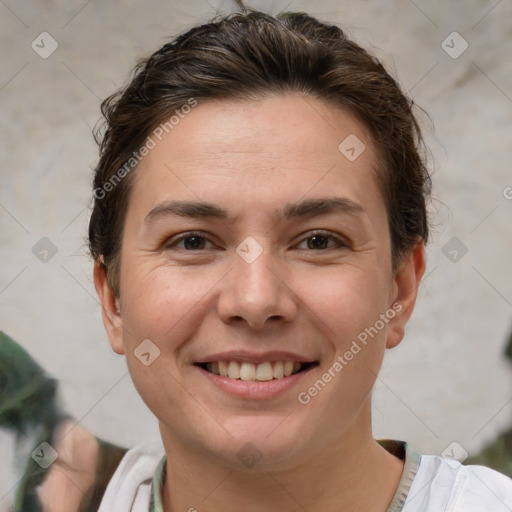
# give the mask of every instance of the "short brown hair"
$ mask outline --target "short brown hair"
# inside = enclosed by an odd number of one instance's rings
[[[414,247],[419,240],[427,241],[428,231],[426,200],[430,192],[430,177],[420,150],[424,147],[420,129],[412,110],[414,104],[378,60],[346,36],[341,28],[323,23],[305,13],[284,13],[277,16],[251,10],[227,16],[194,28],[170,41],[148,58],[138,63],[129,84],[106,99],[100,106],[105,119],[103,137],[96,132],[96,139],[100,146],[100,158],[94,174],[94,202],[89,227],[89,248],[94,260],[103,257],[110,286],[119,296],[120,250],[124,223],[133,173],[125,170],[120,179],[119,171],[142,146],[153,129],[191,101],[212,99],[260,98],[266,94],[297,92],[334,104],[349,111],[370,130],[381,159],[378,181],[388,212],[393,268],[397,269],[402,256]]]

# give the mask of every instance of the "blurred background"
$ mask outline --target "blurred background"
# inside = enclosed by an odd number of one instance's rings
[[[421,108],[417,110],[431,152],[429,165],[433,174],[432,237],[428,247],[428,266],[415,311],[402,345],[388,352],[374,392],[374,436],[406,440],[421,452],[441,454],[453,450],[473,456],[512,425],[512,365],[504,355],[512,323],[512,0],[314,0],[251,0],[245,4],[274,14],[286,10],[307,12],[323,20],[342,25],[350,37],[379,57]],[[143,404],[131,382],[124,359],[111,351],[101,320],[100,309],[92,281],[92,264],[85,250],[93,168],[98,155],[91,131],[100,118],[99,102],[125,83],[136,60],[153,52],[173,36],[215,16],[237,10],[234,1],[206,0],[167,1],[93,0],[0,0],[0,150],[0,329],[19,342],[44,369],[60,382],[59,397],[64,409],[97,436],[125,447],[160,439],[156,421]],[[15,483],[15,478],[5,465],[0,466],[0,503]],[[0,437],[0,448],[4,461],[13,455],[13,440]]]

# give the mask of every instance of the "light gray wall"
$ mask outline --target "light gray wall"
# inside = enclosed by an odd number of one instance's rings
[[[512,177],[512,1],[465,1],[375,0],[253,1],[251,5],[268,11],[303,10],[326,20],[342,24],[352,37],[383,59],[418,103],[431,115],[435,133],[425,121],[426,139],[432,149],[434,174],[433,235],[428,251],[428,271],[404,343],[388,353],[376,387],[374,411],[375,436],[405,439],[421,450],[439,454],[454,439],[472,453],[512,421],[512,371],[501,357],[512,316],[511,251]],[[234,2],[211,0],[163,1],[25,1],[3,0],[0,4],[0,44],[2,59],[0,78],[1,143],[0,230],[0,328],[19,341],[46,368],[60,380],[63,403],[70,412],[98,436],[128,446],[158,438],[157,425],[132,386],[123,358],[111,352],[103,327],[91,275],[92,264],[84,252],[92,169],[98,156],[90,131],[99,118],[99,102],[124,83],[136,59],[156,50],[166,38],[220,13],[233,10]],[[440,45],[455,30],[470,45],[459,58],[451,58]],[[31,250],[43,236],[49,238],[58,251],[48,262],[41,262]],[[446,244],[456,236],[468,251],[458,262],[450,261]],[[49,52],[51,41],[40,33],[47,32],[58,42],[58,49],[45,60],[30,46],[34,40],[40,53]],[[457,53],[462,42],[450,37],[446,43]]]

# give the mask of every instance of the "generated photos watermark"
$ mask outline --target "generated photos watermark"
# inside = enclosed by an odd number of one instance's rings
[[[369,340],[374,338],[403,308],[402,304],[395,302],[385,313],[381,314],[378,320],[371,326],[366,328],[358,334],[357,339],[353,340],[349,349],[345,351],[343,355],[339,355],[329,369],[311,386],[305,391],[300,392],[297,397],[299,402],[303,405],[309,404],[313,398],[319,394],[354,358],[358,354],[366,347]]]
[[[176,109],[174,114],[166,121],[157,126],[147,138],[143,145],[136,151],[133,152],[131,157],[127,159],[125,163],[100,187],[94,189],[93,194],[96,200],[100,200],[104,199],[108,193],[115,189],[116,187],[157,145],[162,139],[164,134],[168,134],[183,120],[199,102],[194,98],[189,98],[187,104],[183,105],[180,109]]]

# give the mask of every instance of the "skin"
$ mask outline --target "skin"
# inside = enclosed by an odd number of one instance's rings
[[[396,346],[403,338],[405,326],[413,310],[419,283],[426,267],[422,241],[405,256],[397,273],[392,274],[390,234],[384,201],[375,178],[379,159],[367,129],[350,114],[321,100],[290,94],[249,101],[200,102],[141,162],[134,177],[121,248],[120,298],[108,286],[103,266],[95,264],[95,285],[103,306],[103,319],[113,351],[124,355],[139,394],[158,419],[168,462],[163,497],[166,512],[195,509],[202,511],[272,511],[371,510],[384,512],[393,498],[403,470],[403,462],[378,445],[371,432],[371,393],[386,349]],[[229,350],[287,350],[319,362],[291,389],[273,398],[259,400],[230,396],[209,381],[194,364],[206,355]],[[397,301],[402,309],[306,406],[297,401],[297,394],[308,389],[346,352],[357,335],[375,323]],[[349,199],[362,207],[358,214],[341,213],[279,221],[272,216],[287,203],[334,196]],[[235,219],[226,220],[159,215],[146,222],[147,213],[163,202],[176,199],[209,201],[228,210]],[[355,134],[367,147],[355,161],[349,161],[337,148],[349,134]],[[147,338],[159,348],[160,356],[147,367],[134,356],[134,349]],[[235,250],[250,235],[260,244],[263,253],[249,264]],[[252,442],[261,458],[249,468],[236,456],[245,444]],[[198,249],[191,248],[190,239],[171,246],[176,236],[193,230],[204,232]],[[317,229],[342,240],[342,245],[323,237],[316,249],[311,237]]]
[[[99,455],[99,444],[92,434],[79,424],[67,419],[60,424],[55,434],[54,447],[58,454],[58,457],[48,470],[48,474],[37,490],[37,494],[44,512],[78,512],[84,499],[86,493],[94,483],[96,475],[96,468]]]

